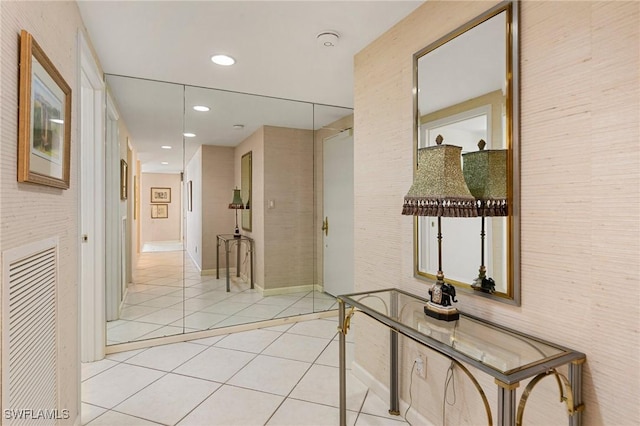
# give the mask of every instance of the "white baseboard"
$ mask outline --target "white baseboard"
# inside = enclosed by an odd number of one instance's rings
[[[216,275],[216,269],[205,269],[200,271],[200,275],[203,276],[207,276]],[[220,278],[225,278],[227,269],[225,268],[220,268],[219,272]],[[230,278],[235,276],[236,270],[233,266],[232,268],[229,268]]]
[[[351,370],[354,376],[367,386],[370,391],[371,391],[384,401],[389,401],[390,393],[388,386],[387,386],[378,380],[366,370],[354,361],[351,366]],[[414,425],[437,426],[429,421],[412,407],[407,414],[410,423]],[[404,416],[408,406],[408,404],[400,398],[400,410],[401,416]]]
[[[313,291],[316,287],[313,285],[305,285],[303,286],[288,287],[284,287],[269,289],[262,289],[263,296],[267,296],[282,295],[301,292],[308,291]]]

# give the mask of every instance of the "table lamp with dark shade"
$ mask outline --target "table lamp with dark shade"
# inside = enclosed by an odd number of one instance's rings
[[[229,209],[235,209],[235,225],[234,238],[240,238],[240,231],[238,225],[238,210],[245,208],[240,194],[241,190],[236,188],[233,193],[233,201],[229,205]]]
[[[442,267],[442,246],[441,217],[475,217],[479,214],[476,205],[476,200],[468,189],[463,176],[461,165],[461,154],[462,148],[458,146],[442,144],[444,138],[440,134],[436,139],[437,145],[418,149],[418,165],[413,184],[405,197],[402,214],[406,215],[438,217],[438,271],[436,277],[436,282],[429,291],[430,300],[424,308],[424,312],[431,317],[452,322],[460,317],[457,309],[450,304],[455,301],[455,289],[451,284],[445,283]]]
[[[471,193],[476,199],[478,214],[481,218],[481,263],[478,276],[472,284],[472,289],[492,294],[495,290],[495,281],[486,275],[486,266],[484,261],[485,247],[485,217],[508,216],[507,187],[507,149],[485,150],[486,142],[481,139],[478,144],[479,151],[470,152],[463,154],[463,172],[466,183]]]

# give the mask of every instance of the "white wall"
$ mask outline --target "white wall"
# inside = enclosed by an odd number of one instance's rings
[[[182,210],[182,187],[179,174],[141,173],[141,180],[141,244],[157,241],[178,241],[182,240],[181,232]],[[164,219],[151,219],[151,187],[171,188],[171,201],[168,205],[168,218]]]
[[[78,135],[79,115],[79,88],[77,39],[79,30],[84,30],[76,2],[4,2],[0,3],[0,39],[2,55],[0,66],[0,131],[2,142],[0,149],[0,250],[6,250],[48,238],[59,237],[59,262],[58,297],[60,301],[58,312],[58,375],[60,379],[58,385],[59,409],[68,409],[71,417],[58,423],[62,424],[73,424],[78,417],[79,385],[78,297],[79,291],[78,268],[79,244],[79,151],[80,143]],[[44,186],[17,182],[18,77],[19,37],[21,28],[30,32],[65,80],[72,90],[70,189],[62,190]],[[1,407],[6,408],[26,408],[22,407]]]
[[[185,249],[198,268],[202,271],[202,186],[202,147],[200,147],[188,162],[185,168],[184,188],[187,192],[187,182],[192,181],[192,211],[188,211],[185,204],[186,225],[185,240]]]
[[[640,261],[640,84],[640,2],[521,2],[521,220],[521,256],[522,306],[516,307],[461,293],[459,306],[463,311],[587,353],[584,369],[585,425],[634,425],[640,423],[640,311]],[[427,2],[355,56],[355,275],[357,291],[397,287],[425,296],[427,285],[413,277],[413,218],[400,216],[403,198],[412,183],[413,143],[412,54],[488,9],[497,2]],[[388,381],[386,343],[389,333],[358,318],[354,326],[357,362],[384,383]],[[413,405],[434,424],[441,423],[443,384],[448,361],[430,352],[426,380],[413,380]],[[558,402],[557,386],[552,379],[533,392],[524,420],[530,424],[566,424],[566,408]],[[484,424],[484,411],[476,394],[462,379],[458,384],[456,406],[447,406],[448,424]],[[411,344],[403,342],[402,398],[408,400]],[[490,401],[495,401],[496,387],[492,380],[482,380]]]

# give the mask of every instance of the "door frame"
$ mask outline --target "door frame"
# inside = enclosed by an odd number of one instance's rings
[[[105,105],[104,101],[105,87],[103,79],[83,32],[78,29],[78,74],[77,89],[79,104],[77,115],[79,124],[78,141],[80,164],[78,182],[79,193],[78,214],[78,221],[80,232],[78,275],[79,288],[78,299],[79,322],[78,326],[79,342],[79,357],[82,362],[96,361],[105,357],[106,329],[104,302],[104,272],[105,268],[104,257],[105,238],[104,223],[104,129]],[[83,102],[83,91],[91,90],[93,94],[91,106]],[[83,76],[86,77],[87,86],[83,84]],[[85,129],[89,134],[83,135]]]
[[[122,219],[120,212],[120,155],[119,132],[119,115],[114,102],[108,92],[106,98],[105,151],[105,169],[104,173],[105,179],[105,236],[105,320],[110,321],[119,319],[122,296],[122,264],[121,253],[124,249],[121,233]]]

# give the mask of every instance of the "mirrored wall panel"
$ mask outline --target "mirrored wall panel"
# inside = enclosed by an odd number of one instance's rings
[[[107,196],[119,199],[117,205],[108,200],[106,214],[107,256],[107,344],[114,344],[175,334],[183,332],[184,302],[183,258],[183,204],[181,175],[183,167],[183,105],[184,89],[182,85],[113,76],[106,76],[109,96],[107,110]],[[117,298],[109,296],[116,287],[121,288]]]
[[[139,251],[130,251],[131,274],[119,312],[107,325],[108,344],[231,326],[311,313],[336,308],[334,296],[352,289],[352,272],[343,270],[336,281],[337,287],[325,286],[324,275],[326,242],[322,239],[325,204],[323,198],[323,146],[339,144],[343,152],[353,149],[352,110],[268,97],[206,88],[180,85],[109,75],[107,81],[122,124],[126,122],[132,161],[140,171],[131,177],[138,189],[139,218],[131,226],[132,247],[139,245]],[[346,214],[353,220],[352,212],[342,210],[330,214],[337,235]],[[351,159],[344,183],[352,206],[353,166]],[[334,245],[353,244],[352,227],[346,241]],[[176,90],[170,96],[164,90],[165,85]],[[328,166],[340,171],[344,164]]]

